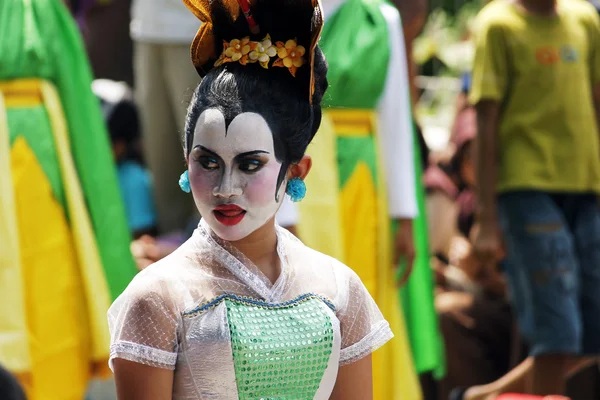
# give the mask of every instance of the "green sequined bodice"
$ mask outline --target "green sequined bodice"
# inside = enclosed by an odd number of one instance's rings
[[[333,349],[334,335],[330,309],[334,306],[325,299],[313,294],[306,294],[286,303],[272,304],[253,299],[230,295],[224,295],[200,307],[190,314],[197,314],[222,302],[225,302],[239,400],[273,399],[282,400],[312,400],[316,394],[327,367]]]

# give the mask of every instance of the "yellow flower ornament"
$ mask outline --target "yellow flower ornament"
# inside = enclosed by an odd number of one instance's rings
[[[260,42],[255,45],[253,50],[249,54],[249,59],[253,62],[258,61],[263,68],[268,69],[268,65],[271,58],[277,56],[277,51],[276,47],[272,43],[270,35],[266,34],[268,35]]]
[[[249,37],[246,37],[240,40],[238,39],[234,39],[229,42],[223,41],[223,51],[221,55],[214,65],[216,67],[228,62],[238,62],[243,65],[246,65],[248,61],[248,55],[252,49],[251,44]]]
[[[304,65],[305,61],[304,56],[306,51],[304,47],[297,44],[296,40],[288,40],[286,43],[278,42],[274,45],[269,34],[267,34],[261,42],[251,41],[249,37],[245,37],[241,39],[234,39],[229,42],[223,41],[223,50],[220,56],[214,64],[217,67],[225,63],[234,62],[238,62],[242,65],[258,62],[263,68],[268,69],[271,58],[278,57],[276,61],[271,65],[274,67],[286,67],[295,78],[297,69]]]
[[[297,44],[296,40],[288,40],[285,44],[282,42],[277,42],[277,54],[279,58],[272,66],[283,67],[288,68],[291,74],[295,76],[297,68],[300,68],[305,63],[304,56],[306,51],[304,47]]]

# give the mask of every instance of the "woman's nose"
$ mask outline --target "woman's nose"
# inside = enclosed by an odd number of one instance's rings
[[[224,173],[219,185],[214,188],[213,193],[214,196],[222,198],[229,198],[239,196],[243,193],[242,192],[241,185],[236,180],[230,173]]]

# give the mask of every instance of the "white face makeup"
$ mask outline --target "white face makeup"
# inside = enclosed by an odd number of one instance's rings
[[[196,128],[189,159],[189,178],[196,205],[202,216],[217,235],[224,240],[236,241],[244,238],[262,226],[277,213],[285,192],[285,182],[280,186],[276,202],[275,192],[281,164],[275,157],[273,134],[263,117],[255,113],[242,113],[235,117],[227,129],[223,114],[218,109],[207,109],[200,115]]]

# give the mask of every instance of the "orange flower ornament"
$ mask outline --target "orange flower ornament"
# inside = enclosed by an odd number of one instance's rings
[[[285,44],[282,42],[276,42],[278,59],[273,64],[274,67],[286,67],[295,78],[297,69],[304,65],[305,61],[304,56],[306,52],[305,48],[297,43],[295,39],[293,40],[288,40]]]

